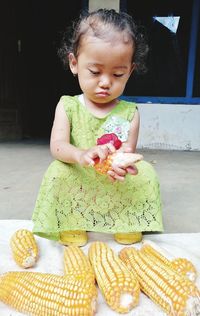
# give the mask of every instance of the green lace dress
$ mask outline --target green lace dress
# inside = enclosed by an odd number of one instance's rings
[[[101,175],[97,173],[93,167],[82,167],[77,164],[68,164],[54,159],[48,168],[44,176],[37,198],[32,218],[34,225],[33,232],[38,235],[47,238],[57,240],[59,239],[59,232],[70,230],[80,230],[109,233],[143,231],[163,231],[161,206],[160,191],[158,178],[151,164],[145,161],[137,162],[138,175],[135,176],[127,174],[124,182],[111,182],[106,175]],[[71,132],[71,143],[78,147],[87,149],[95,145],[97,138],[106,133],[115,133],[123,142],[127,139],[131,121],[136,110],[136,106],[134,103],[121,100],[115,108],[104,118],[98,118],[91,114],[80,100],[79,96],[61,96],[66,113],[70,122]]]

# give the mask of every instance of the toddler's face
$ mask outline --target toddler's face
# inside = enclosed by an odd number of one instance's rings
[[[82,40],[80,50],[77,58],[75,58],[72,53],[69,57],[70,59],[70,67],[73,73],[78,75],[79,83],[82,91],[91,102],[102,104],[106,104],[119,97],[123,92],[129,77],[134,67],[132,63],[133,49],[132,43],[128,42],[124,42],[122,36],[115,36],[115,41],[108,42],[108,41],[92,36],[87,36]]]

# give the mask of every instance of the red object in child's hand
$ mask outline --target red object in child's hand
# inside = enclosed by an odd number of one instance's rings
[[[108,143],[109,143],[113,144],[116,150],[120,148],[122,144],[121,140],[118,138],[116,134],[112,133],[108,134],[105,134],[101,136],[101,137],[97,139],[97,145],[102,145]]]

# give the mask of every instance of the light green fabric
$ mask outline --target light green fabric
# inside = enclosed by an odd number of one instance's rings
[[[43,237],[58,240],[60,231],[75,230],[81,230],[112,233],[123,232],[148,231],[163,231],[161,205],[159,182],[157,175],[151,164],[145,161],[137,163],[138,171],[138,175],[134,176],[128,174],[124,182],[117,181],[113,183],[106,176],[98,174],[93,167],[82,167],[77,164],[68,164],[55,160],[50,165],[45,174],[40,188],[32,218],[34,225],[33,232]],[[121,121],[125,122],[124,126],[129,126],[128,122],[131,122],[136,110],[136,104],[121,100],[117,106],[103,119],[95,118],[79,100],[77,96],[63,96],[61,99],[70,122],[71,132],[71,143],[78,147],[87,149],[95,145],[97,138],[107,132],[102,128],[109,125],[108,122],[119,122],[114,124],[113,128],[115,133],[120,127]],[[123,138],[127,131],[119,131]]]

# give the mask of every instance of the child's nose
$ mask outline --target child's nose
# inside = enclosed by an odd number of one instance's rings
[[[104,76],[106,75],[102,76],[101,77],[99,82],[99,86],[103,88],[107,88],[110,87],[111,83],[110,77],[108,76]]]

